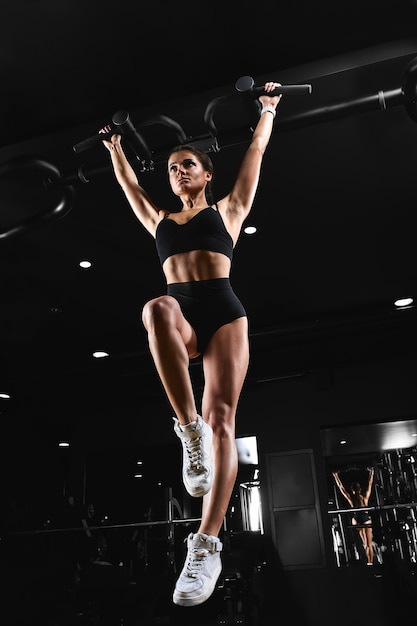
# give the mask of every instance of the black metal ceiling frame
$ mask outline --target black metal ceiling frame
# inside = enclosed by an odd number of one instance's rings
[[[156,166],[165,162],[173,143],[154,153],[144,137],[142,129],[155,125],[161,125],[174,132],[178,144],[189,144],[198,146],[207,152],[218,152],[222,149],[250,142],[253,131],[260,114],[259,96],[266,93],[263,87],[257,87],[251,77],[243,76],[235,82],[236,93],[215,98],[208,103],[204,113],[204,121],[209,132],[196,136],[189,136],[177,121],[165,115],[158,115],[145,119],[136,127],[127,111],[117,111],[113,116],[108,133],[98,133],[73,146],[74,152],[79,153],[99,143],[116,132],[125,136],[135,159],[135,166],[142,172],[152,172]],[[417,123],[417,57],[413,57],[405,68],[401,85],[395,89],[383,90],[356,98],[331,103],[277,119],[274,126],[273,134],[279,133],[372,111],[385,111],[388,107],[404,106],[411,120]],[[89,183],[97,176],[110,171],[112,165],[108,163],[89,166],[81,166],[75,171],[63,175],[56,166],[41,160],[30,157],[18,157],[0,166],[0,176],[12,172],[33,169],[39,171],[41,182],[46,191],[53,189],[61,189],[61,195],[54,206],[46,211],[31,216],[18,224],[14,224],[0,232],[0,240],[64,215],[71,209],[75,183]],[[232,103],[236,97],[241,98],[247,114],[247,124],[239,128],[219,131],[215,122],[215,115],[220,105]],[[304,95],[312,92],[312,86],[308,84],[280,85],[271,94]]]

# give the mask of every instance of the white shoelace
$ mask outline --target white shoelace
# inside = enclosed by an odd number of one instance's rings
[[[205,560],[209,553],[209,551],[203,548],[198,549],[194,548],[189,551],[188,559],[185,574],[190,577],[197,578],[203,565]]]
[[[189,459],[191,468],[198,470],[204,469],[201,460],[201,437],[195,437],[197,438],[190,439],[185,441],[185,444]]]

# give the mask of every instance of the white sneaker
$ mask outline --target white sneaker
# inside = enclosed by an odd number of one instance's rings
[[[204,421],[201,416],[197,415],[197,421],[193,422],[184,426],[180,425],[177,419],[173,417],[175,424],[174,429],[177,435],[180,439],[183,447],[183,466],[182,473],[184,485],[189,494],[194,497],[200,497],[206,494],[211,488],[213,483],[214,473],[212,458],[212,431],[211,426]]]
[[[178,605],[185,606],[192,606],[200,604],[207,600],[213,592],[222,569],[222,565],[220,555],[223,545],[217,537],[199,533],[194,534],[190,533],[187,539],[187,544],[188,550],[186,560],[182,571],[177,581],[173,596],[173,602]]]

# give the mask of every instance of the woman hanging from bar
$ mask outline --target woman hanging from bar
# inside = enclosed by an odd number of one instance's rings
[[[262,161],[272,133],[276,109],[282,95],[269,95],[280,83],[266,82],[263,94],[258,97],[262,107],[258,121],[230,192],[215,203],[212,198],[213,163],[204,151],[192,145],[181,145],[174,148],[168,156],[167,170],[171,190],[182,201],[180,211],[172,212],[158,207],[142,187],[122,148],[122,137],[117,133],[102,141],[109,151],[116,178],[139,221],[154,238],[167,285],[167,294],[154,298],[145,304],[142,315],[153,360],[174,413],[174,429],[182,444],[183,454],[182,474],[185,487],[193,497],[203,497],[201,522],[197,532],[188,536],[186,561],[175,587],[173,602],[183,606],[193,606],[206,601],[213,592],[222,568],[220,554],[223,546],[219,536],[236,480],[238,463],[235,436],[235,414],[249,363],[248,321],[244,307],[230,285],[230,273],[233,254],[242,226],[252,207],[259,182]],[[197,409],[189,371],[189,360],[202,355],[204,382],[201,410]],[[150,416],[155,422],[156,433],[160,426],[155,416]],[[112,127],[106,126],[100,132],[108,134]]]

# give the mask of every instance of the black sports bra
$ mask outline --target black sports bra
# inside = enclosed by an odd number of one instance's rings
[[[168,219],[168,212],[157,226],[156,235],[156,246],[160,261],[162,265],[167,258],[175,254],[197,250],[208,250],[225,254],[231,261],[233,254],[233,241],[224,224],[216,204],[216,208],[208,207],[200,211],[188,221],[183,224],[179,224],[172,219]]]

